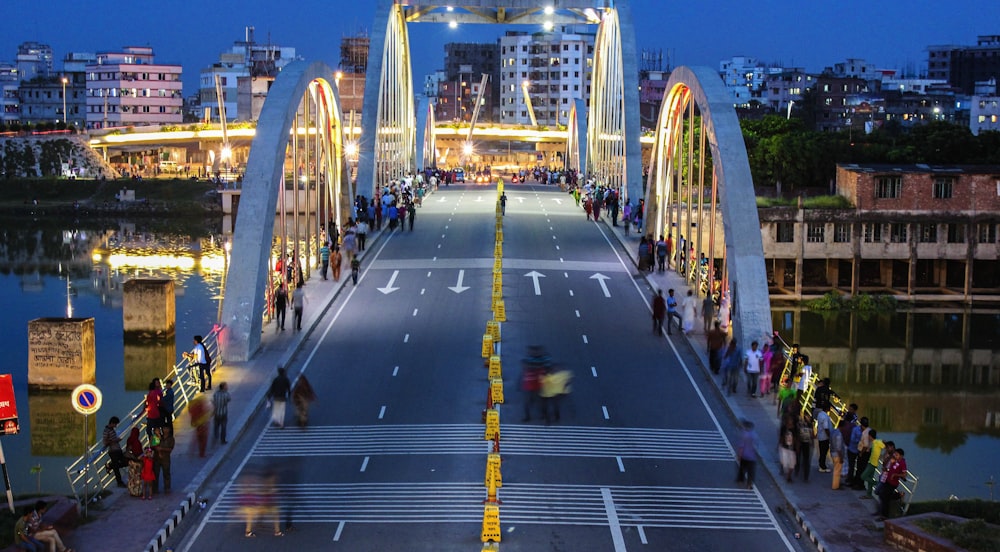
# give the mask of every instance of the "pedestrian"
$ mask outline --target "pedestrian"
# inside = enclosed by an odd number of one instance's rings
[[[204,458],[206,454],[209,432],[209,425],[212,415],[212,411],[207,399],[202,395],[197,395],[189,403],[188,408],[190,419],[190,425],[195,429],[196,435],[196,441],[199,457]]]
[[[350,228],[345,234],[341,244],[341,249],[346,256],[349,262],[358,254],[358,244],[356,234],[353,228]]]
[[[171,426],[175,409],[175,392],[173,387],[174,381],[170,377],[163,382],[162,398],[160,404],[160,408],[162,419],[162,426]]]
[[[201,393],[211,389],[212,379],[212,375],[211,358],[200,334],[193,337],[194,347],[190,352],[183,355],[191,363],[197,365],[200,383],[200,387]]]
[[[656,294],[653,299],[652,309],[653,327],[653,333],[658,336],[662,334],[663,324],[666,313],[666,302],[662,294],[662,290],[658,289]]]
[[[323,280],[327,280],[327,273],[330,261],[331,252],[329,247],[327,243],[323,243],[319,250],[319,254],[321,263],[321,274]]]
[[[142,497],[142,480],[141,476],[142,470],[143,447],[140,438],[140,432],[138,427],[133,427],[126,442],[125,455],[129,464],[127,487],[130,495],[134,497]]]
[[[343,261],[343,257],[340,251],[339,246],[334,246],[331,259],[332,271],[332,276],[334,281],[339,281],[341,273],[341,266]]]
[[[667,255],[667,244],[663,235],[660,235],[655,244],[655,251],[657,262],[657,268],[659,272],[665,272],[665,266]]]
[[[890,517],[890,503],[900,498],[897,489],[901,480],[905,478],[908,470],[905,458],[905,454],[903,448],[897,448],[894,451],[887,469],[880,475],[880,482],[876,489],[876,493],[880,500],[880,514],[878,518],[881,522]]]
[[[792,482],[792,474],[796,465],[798,437],[798,432],[796,427],[795,420],[792,416],[786,415],[782,418],[782,423],[779,429],[778,441],[779,447],[779,457],[781,468],[781,473],[785,478],[787,482]]]
[[[715,306],[710,289],[706,294],[702,301],[701,313],[703,320],[703,331],[707,334],[710,330],[715,312]]]
[[[142,479],[143,497],[146,500],[152,500],[152,488],[155,477],[153,466],[153,451],[151,447],[145,447],[142,462],[142,470],[141,475]]]
[[[302,282],[299,282],[292,294],[291,301],[293,312],[293,320],[294,328],[297,332],[302,330],[302,320],[305,298]],[[210,384],[208,389],[211,389]]]
[[[865,498],[872,498],[879,479],[877,472],[879,467],[883,472],[888,468],[888,464],[892,461],[894,451],[896,447],[893,441],[884,441],[880,439],[873,439],[873,453],[861,476],[866,492]]]
[[[798,421],[798,437],[797,462],[795,468],[795,475],[797,476],[801,470],[804,482],[808,482],[810,473],[810,457],[812,445],[812,441],[815,437],[813,418],[807,410],[802,415]]]
[[[717,319],[714,323],[714,328],[708,332],[706,338],[711,370],[715,375],[720,373],[727,334],[720,329],[720,323]]]
[[[541,400],[542,413],[546,424],[560,421],[560,411],[559,404],[563,396],[569,393],[569,386],[572,376],[570,371],[563,369],[557,370],[550,367],[541,377],[539,396]]]
[[[859,476],[861,471],[863,471],[863,464],[859,469],[859,446],[861,442],[863,433],[866,432],[869,426],[869,421],[867,417],[862,417],[858,425],[852,428],[847,444],[848,469],[845,484],[852,487],[859,486]]]
[[[501,216],[505,216],[505,210],[507,201],[507,197],[504,191],[503,193],[502,191],[499,201],[501,212]]]
[[[413,229],[415,217],[415,209],[412,203],[410,203],[408,211],[409,217],[409,221],[408,225],[409,231],[412,231]]]
[[[156,477],[153,484],[153,493],[159,492],[158,483],[161,476],[163,481],[163,492],[169,494],[171,491],[172,484],[171,469],[171,456],[176,443],[173,428],[169,426],[160,428],[159,444],[154,449],[154,473]]]
[[[212,396],[213,416],[213,441],[217,443],[227,444],[228,405],[232,399],[228,390],[228,386],[226,382],[221,382],[218,389]]]
[[[748,394],[753,398],[757,397],[756,393],[758,385],[758,380],[760,373],[763,360],[763,355],[758,349],[758,341],[752,341],[750,349],[745,352],[743,363],[743,368],[747,378],[747,386]]]
[[[757,460],[757,453],[758,439],[754,429],[754,424],[748,420],[744,420],[740,440],[737,449],[737,455],[739,463],[736,483],[745,483],[747,489],[751,488],[753,484],[755,475],[755,468]]]
[[[630,234],[630,231],[632,223],[631,214],[631,204],[627,202],[624,205],[622,212],[624,227],[624,233],[627,238]]]
[[[159,378],[154,378],[149,382],[148,392],[145,398],[146,405],[145,409],[147,418],[146,423],[146,428],[147,436],[151,436],[155,428],[162,426],[162,416],[160,410],[160,405],[162,401],[162,396],[161,383]]]
[[[280,428],[284,427],[286,403],[290,393],[291,384],[284,368],[277,368],[277,375],[272,381],[268,394],[268,400],[271,404],[272,412],[272,416],[271,421],[272,425]]]
[[[834,490],[841,490],[845,488],[841,486],[841,479],[846,450],[845,451],[844,441],[841,429],[846,425],[846,420],[841,419],[836,429],[830,433],[830,447],[829,451],[832,462],[832,477],[831,488]]]
[[[369,223],[364,219],[359,220],[355,228],[357,246],[359,252],[365,251],[367,235],[370,229]]]
[[[817,411],[816,419],[816,436],[818,452],[818,471],[821,473],[828,473],[831,471],[827,466],[827,456],[829,452],[832,427],[832,421],[828,413],[831,405],[827,405]]]
[[[103,431],[102,441],[108,452],[109,459],[105,466],[106,471],[113,473],[118,487],[125,487],[120,470],[129,464],[121,447],[121,437],[117,434],[117,430],[120,420],[117,416],[112,416]]]
[[[276,331],[284,331],[288,296],[285,283],[283,281],[279,286],[275,293],[274,299],[275,313]]]
[[[310,403],[317,399],[314,391],[307,378],[301,373],[293,386],[291,393],[292,401],[296,412],[297,426],[304,427],[308,424],[309,410]]]
[[[729,396],[736,392],[739,380],[739,374],[742,358],[742,356],[738,348],[736,339],[731,340],[722,360],[721,372],[722,374],[722,388]]]
[[[697,307],[697,300],[693,295],[693,290],[688,289],[686,296],[682,302],[681,307],[681,315],[683,322],[683,334],[690,334],[693,330]]]
[[[668,289],[668,296],[666,299],[667,312],[666,313],[666,323],[668,335],[672,335],[671,326],[671,321],[675,319],[679,331],[682,330],[682,323],[683,321],[680,314],[677,309],[679,304],[674,296],[674,289]]]
[[[351,262],[351,272],[353,286],[357,284],[357,283],[360,270],[361,262],[359,257],[355,257]]]
[[[773,358],[773,353],[770,344],[765,343],[762,350],[762,354],[761,369],[759,385],[759,393],[761,397],[770,394],[771,385],[771,372],[770,365]]]
[[[522,360],[521,388],[525,395],[524,416],[522,422],[530,421],[533,408],[540,398],[539,393],[541,389],[542,378],[550,361],[546,351],[540,346],[534,345],[529,347],[527,357]]]

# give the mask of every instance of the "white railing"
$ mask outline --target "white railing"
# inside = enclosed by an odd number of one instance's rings
[[[66,474],[75,497],[80,502],[82,490],[84,502],[93,496],[98,495],[106,488],[115,483],[114,476],[105,469],[105,464],[110,459],[101,437],[103,430],[98,422],[95,443],[91,445],[84,454],[66,468]],[[172,367],[161,379],[173,379],[175,383],[174,414],[175,418],[185,409],[189,402],[200,390],[196,365],[192,365],[186,358]],[[145,398],[124,417],[119,416],[121,422],[118,427],[120,436],[124,439],[129,435],[133,426],[141,429],[145,421]],[[203,342],[212,359],[212,371],[221,365],[221,353],[218,337],[222,327],[217,326],[204,338]],[[139,431],[145,446],[147,437],[145,431]]]

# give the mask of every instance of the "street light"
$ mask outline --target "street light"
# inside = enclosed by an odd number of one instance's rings
[[[68,80],[64,75],[61,79],[62,87],[63,112],[63,118],[64,116],[63,122],[66,123],[68,122],[67,110],[66,87]]]

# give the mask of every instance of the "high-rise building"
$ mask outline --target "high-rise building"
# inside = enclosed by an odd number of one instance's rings
[[[0,62],[0,123],[7,124],[19,122],[20,113],[19,115],[18,74],[15,64],[7,62]]]
[[[494,121],[498,119],[499,78],[499,55],[500,47],[498,43],[447,43],[445,47],[445,80],[440,82],[437,90],[436,117],[440,120],[454,120],[471,121],[475,108],[475,103],[482,91],[482,100],[479,116],[479,121]],[[487,78],[487,86],[480,92],[484,74]]]
[[[356,127],[360,122],[360,115],[363,110],[365,83],[370,43],[370,37],[363,34],[342,38],[340,48],[340,64],[337,71],[336,80],[343,116],[349,120],[353,117],[353,123]]]
[[[529,33],[509,31],[500,40],[501,72],[500,85],[501,111],[500,118],[502,123],[531,124],[532,111],[538,125],[566,124],[574,101],[581,98],[589,103],[591,92],[591,75],[593,68],[594,46],[596,36],[588,29],[574,29],[565,27],[556,32]],[[525,99],[525,93],[530,99],[530,108]]]
[[[993,79],[994,87],[992,94],[998,94],[995,85],[1000,78],[1000,35],[982,35],[977,37],[977,46],[955,46],[949,45],[928,47],[928,76],[932,79],[946,80],[964,94],[971,95],[976,94],[977,84],[985,83]]]
[[[154,53],[152,47],[125,47],[119,52],[98,52],[95,62],[86,65],[87,78],[86,117],[87,127],[93,129],[123,126],[178,124],[183,120],[182,109],[183,103],[181,75],[183,68],[179,65],[154,63]]]

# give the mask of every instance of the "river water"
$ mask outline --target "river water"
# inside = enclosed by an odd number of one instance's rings
[[[65,494],[71,492],[64,469],[83,451],[85,418],[72,409],[69,391],[29,393],[27,386],[28,322],[37,318],[66,316],[95,318],[96,350],[96,385],[103,391],[103,406],[86,428],[92,441],[111,416],[123,417],[143,398],[150,379],[164,374],[191,345],[191,335],[208,333],[217,319],[225,260],[218,229],[214,224],[166,225],[159,222],[46,224],[38,220],[0,222],[0,302],[10,315],[2,318],[0,343],[8,353],[0,373],[12,373],[22,433],[0,437],[14,494],[41,492]],[[910,312],[864,317],[853,314],[822,315],[798,309],[776,308],[773,312],[774,326],[786,340],[798,342],[818,374],[831,377],[833,389],[850,402],[856,402],[882,436],[905,448],[910,469],[920,477],[917,500],[950,497],[991,499],[990,478],[1000,475],[1000,309],[922,308]],[[176,332],[174,338],[163,342],[127,343],[123,340],[122,282],[135,277],[173,278],[176,286]]]

